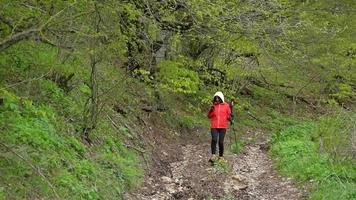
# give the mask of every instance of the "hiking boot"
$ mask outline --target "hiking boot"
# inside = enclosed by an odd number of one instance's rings
[[[218,158],[217,157],[214,153],[209,160],[209,162],[213,162],[212,163],[216,161],[217,161]]]

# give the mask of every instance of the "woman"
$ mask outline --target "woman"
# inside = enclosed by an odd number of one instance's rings
[[[217,160],[216,153],[216,145],[218,141],[219,151],[219,159],[223,158],[224,148],[224,139],[227,127],[228,119],[229,121],[231,111],[230,108],[229,104],[225,103],[224,96],[222,92],[216,92],[214,96],[213,102],[213,106],[211,106],[211,108],[208,113],[208,118],[210,118],[211,124],[211,134],[212,138],[211,143],[211,150],[212,156],[210,160],[209,161],[213,162]]]

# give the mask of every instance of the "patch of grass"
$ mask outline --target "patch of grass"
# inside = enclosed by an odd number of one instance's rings
[[[231,167],[227,161],[223,159],[219,159],[213,163],[214,169],[217,172],[223,173],[227,173],[231,171]]]
[[[237,140],[239,141],[233,141],[231,145],[230,146],[231,151],[236,154],[240,153],[243,148],[245,144],[245,141],[241,140]]]
[[[309,198],[311,199],[320,200],[328,199],[332,200],[335,199],[335,200],[339,199],[352,200],[356,199],[355,184],[356,183],[353,183],[342,181],[336,177],[332,178],[334,179],[328,180],[330,179],[320,182],[318,182],[315,187],[316,191],[312,192]]]
[[[355,128],[356,114],[352,112],[339,111],[331,115],[321,117],[314,135],[313,136],[313,140],[317,143],[319,151],[327,153],[332,156],[334,160],[340,158],[340,156],[349,158],[354,156],[355,151],[352,146],[352,142],[355,135]]]
[[[289,127],[298,124],[299,122],[298,120],[292,117],[284,115],[272,109],[268,109],[264,112],[266,112],[266,118],[263,120],[266,122],[264,126],[267,130],[273,131],[275,132],[279,132],[287,127]]]
[[[314,135],[318,132],[318,127],[324,123],[319,124],[315,122],[309,122],[292,126],[281,131],[277,132],[273,135],[271,152],[277,159],[277,166],[281,173],[288,176],[291,176],[302,182],[313,181],[313,190],[309,199],[354,199],[356,193],[354,189],[356,186],[356,167],[349,161],[336,162],[329,153],[323,152],[319,153],[317,144],[313,140]]]

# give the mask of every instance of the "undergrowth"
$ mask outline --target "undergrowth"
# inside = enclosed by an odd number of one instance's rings
[[[65,199],[115,199],[120,198],[123,192],[138,185],[142,177],[143,173],[136,154],[124,147],[121,139],[108,131],[108,124],[104,121],[100,121],[94,134],[101,143],[89,148],[83,144],[78,134],[72,134],[63,131],[62,125],[70,129],[76,129],[66,123],[63,117],[59,116],[55,109],[47,104],[37,104],[27,98],[22,98],[6,90],[1,90],[2,103],[0,107],[0,126],[2,133],[0,140],[0,197],[7,199],[35,199],[44,197],[48,199],[58,198]]]
[[[347,129],[352,121],[346,118],[332,117],[322,117],[319,121],[298,123],[287,128],[276,132],[273,136],[271,152],[276,158],[277,167],[283,175],[291,176],[302,183],[312,183],[312,190],[309,199],[355,199],[356,195],[355,189],[356,187],[356,168],[350,153],[347,157],[345,154],[338,154],[335,149],[340,149],[351,148],[349,144],[349,140],[339,140],[340,137],[351,139],[352,129]],[[343,114],[351,117],[347,112]],[[339,134],[345,134],[342,136]]]

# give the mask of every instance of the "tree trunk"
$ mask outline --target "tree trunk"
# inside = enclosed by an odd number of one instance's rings
[[[165,59],[167,50],[167,42],[169,35],[169,31],[165,30],[161,30],[159,34],[159,41],[162,41],[162,44],[160,48],[156,51],[154,56],[155,58],[155,63],[158,64],[161,60]]]

